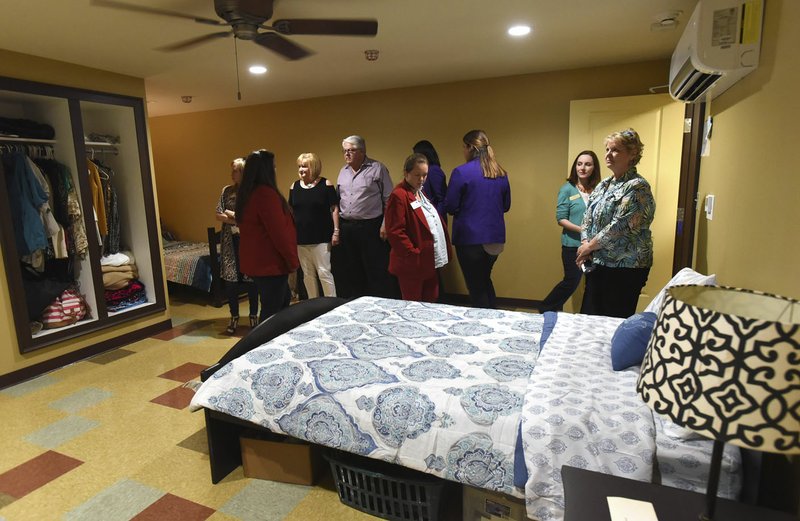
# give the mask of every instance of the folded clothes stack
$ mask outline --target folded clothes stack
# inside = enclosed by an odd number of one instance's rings
[[[147,299],[144,285],[138,280],[132,280],[128,286],[122,289],[114,290],[105,290],[106,307],[109,312],[117,312],[133,306],[147,302]]]
[[[111,312],[117,312],[133,306],[147,302],[147,298],[144,284],[138,280],[138,272],[133,255],[128,251],[101,257],[101,268],[105,292],[106,309]]]

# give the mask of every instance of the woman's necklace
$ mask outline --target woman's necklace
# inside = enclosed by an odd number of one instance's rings
[[[300,181],[301,187],[308,189],[309,188],[313,188],[319,182],[319,178],[316,178],[315,180],[310,183],[306,183],[301,179]]]

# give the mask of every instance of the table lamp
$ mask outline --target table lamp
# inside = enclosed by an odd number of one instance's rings
[[[800,302],[788,298],[732,287],[684,285],[668,289],[646,352],[637,384],[638,393],[650,408],[674,422],[714,441],[706,500],[706,511],[700,516],[700,520],[713,520],[724,443],[761,451],[788,454],[800,454]]]

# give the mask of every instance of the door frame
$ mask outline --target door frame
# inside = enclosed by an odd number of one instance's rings
[[[697,206],[699,202],[699,196],[698,192],[703,134],[704,119],[706,106],[705,102],[685,105],[683,146],[682,147],[675,234],[673,261],[673,275],[685,267],[692,267],[693,262],[695,234],[697,221]]]

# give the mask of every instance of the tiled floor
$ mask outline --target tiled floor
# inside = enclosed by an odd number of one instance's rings
[[[0,391],[0,414],[4,420],[0,438],[0,521],[56,520],[107,521],[147,520],[226,521],[277,520],[288,521],[377,519],[341,504],[328,479],[320,486],[308,487],[244,478],[241,467],[217,485],[211,485],[203,415],[186,410],[193,391],[183,384],[198,377],[199,371],[213,363],[238,340],[221,334],[227,324],[227,310],[203,305],[194,300],[171,300],[174,329],[159,335],[66,367],[33,380]],[[239,337],[247,332],[247,327],[240,327]]]

